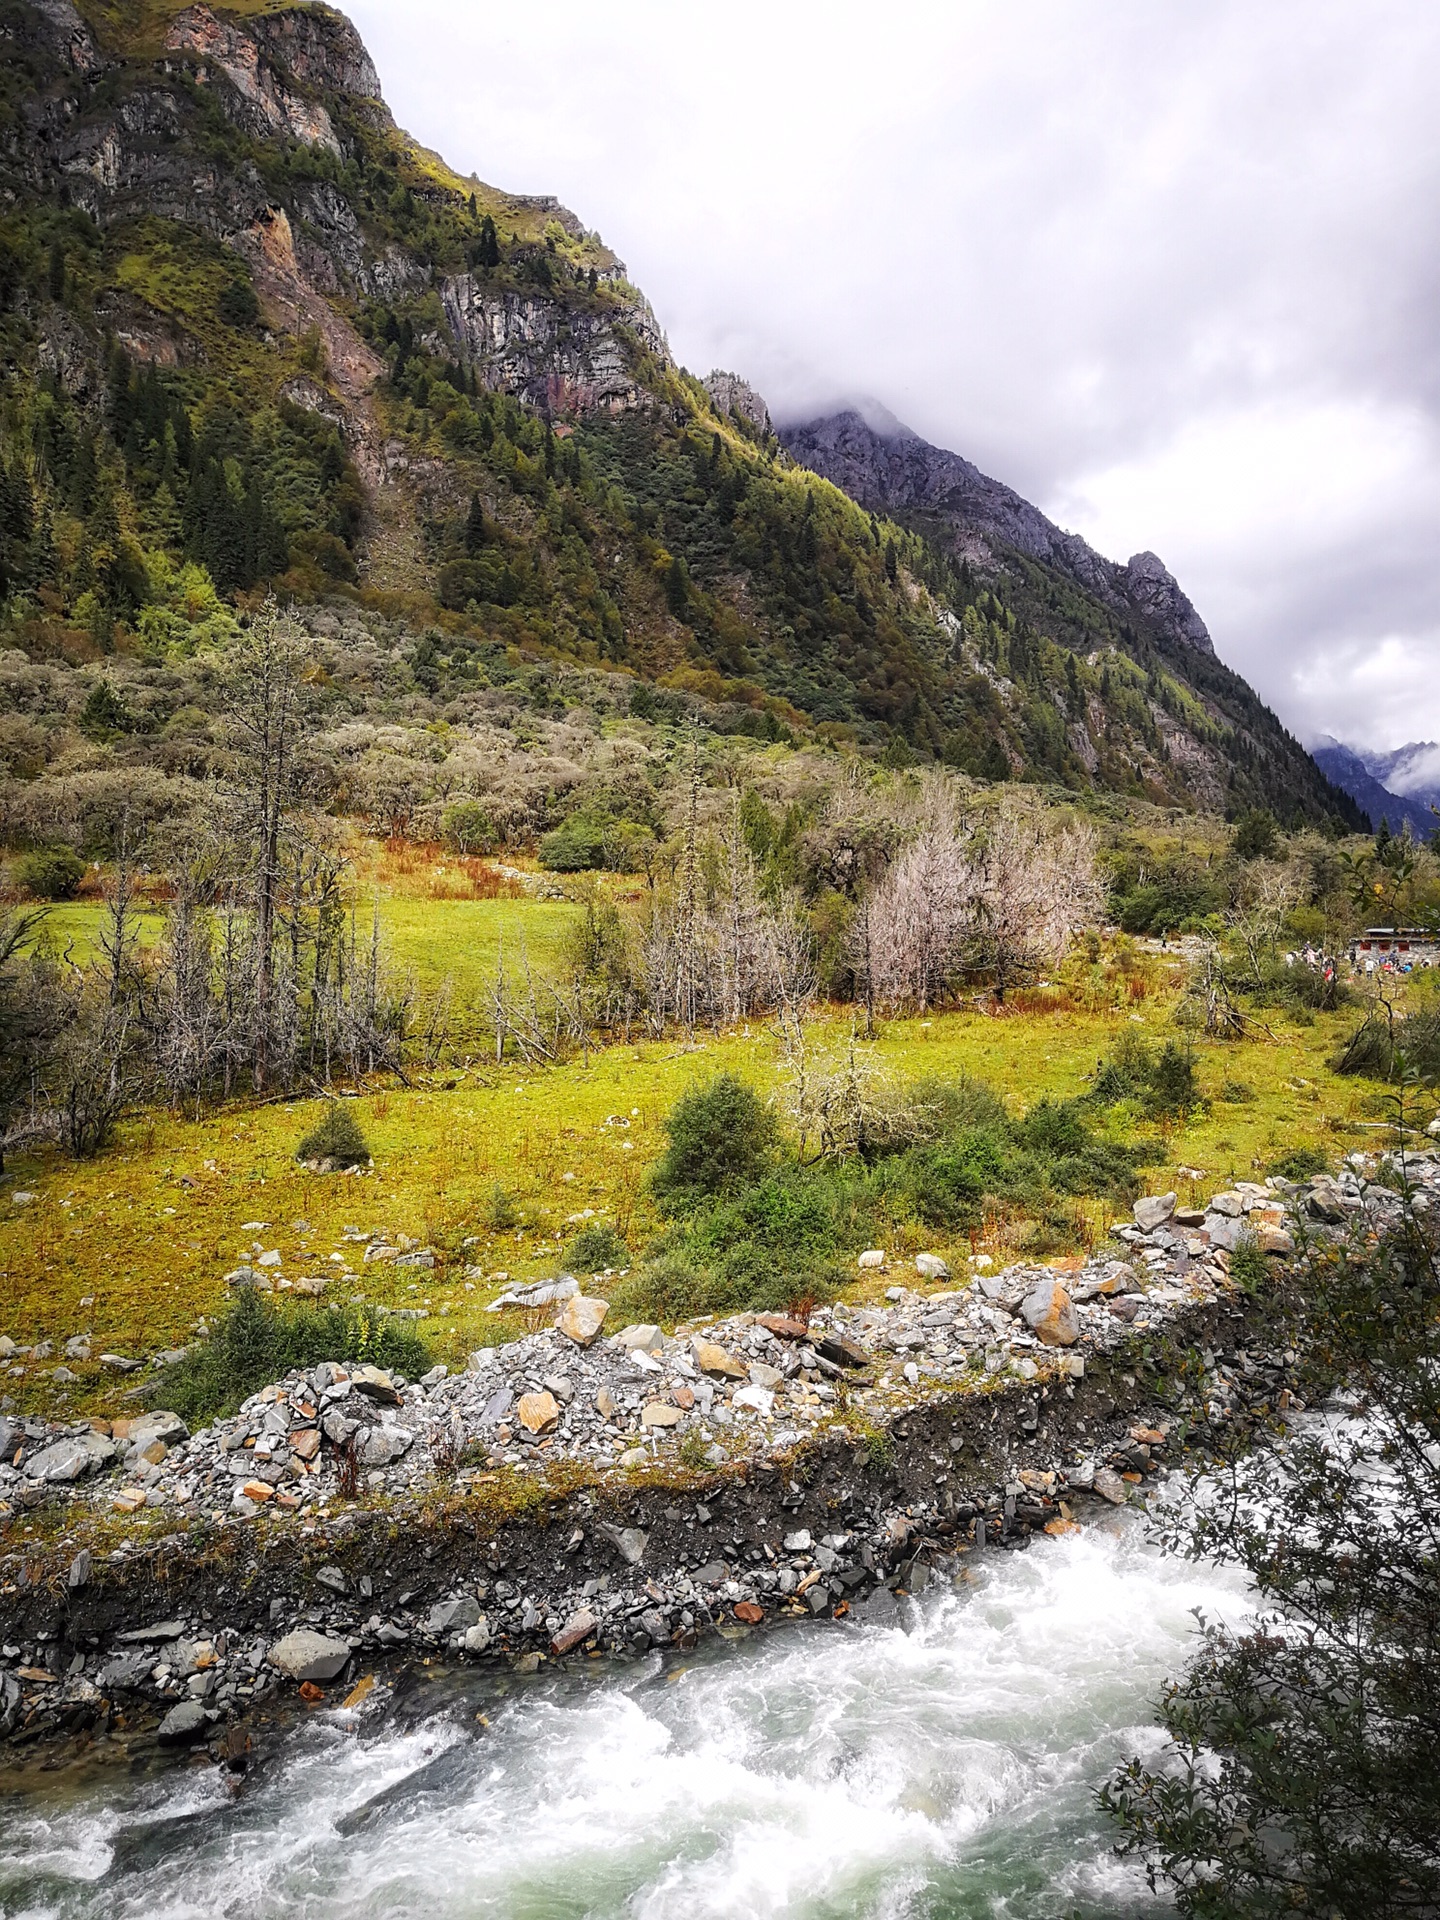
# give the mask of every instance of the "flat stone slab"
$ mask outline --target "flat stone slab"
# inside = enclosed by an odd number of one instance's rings
[[[349,1661],[351,1650],[347,1642],[331,1638],[309,1629],[297,1629],[271,1645],[267,1654],[268,1662],[297,1683],[327,1681],[335,1678]]]

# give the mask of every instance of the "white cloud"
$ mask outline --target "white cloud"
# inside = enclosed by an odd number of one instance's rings
[[[1160,551],[1195,598],[1224,656],[1261,687],[1293,725],[1378,737],[1409,710],[1434,709],[1437,474],[1440,127],[1431,96],[1440,57],[1440,11],[1423,0],[1201,0],[1184,8],[1127,0],[1080,8],[1070,0],[898,0],[880,13],[853,0],[735,0],[723,13],[644,0],[538,0],[501,14],[467,0],[350,0],[400,121],[462,168],[515,191],[556,192],[625,257],[689,366],[732,365],[792,414],[862,392],[1063,515],[1103,547]],[[1362,670],[1389,643],[1398,693],[1388,694]]]

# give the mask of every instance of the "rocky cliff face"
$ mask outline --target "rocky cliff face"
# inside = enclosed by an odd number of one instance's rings
[[[300,4],[268,14],[236,14],[201,3],[176,12],[164,32],[165,59],[151,63],[125,57],[99,39],[69,0],[43,0],[31,18],[35,37],[68,75],[110,74],[106,105],[95,105],[63,83],[37,87],[25,107],[24,165],[32,186],[41,193],[59,188],[103,227],[142,214],[196,227],[235,248],[253,266],[273,324],[318,324],[328,342],[337,329],[315,303],[408,297],[435,287],[449,328],[451,349],[472,360],[483,383],[552,414],[626,411],[648,400],[635,366],[641,354],[669,368],[669,349],[648,302],[625,287],[613,256],[592,248],[603,299],[581,304],[554,291],[499,288],[473,273],[442,274],[409,249],[377,237],[364,195],[306,168],[291,168],[283,183],[238,151],[230,159],[203,138],[197,94],[245,139],[266,146],[289,140],[343,164],[363,156],[367,133],[395,139],[376,69],[350,21],[328,7]],[[570,238],[585,239],[580,221],[550,197],[493,196],[513,225],[551,223]],[[423,186],[419,203],[464,203],[463,182]],[[175,343],[157,339],[151,357],[176,358]],[[340,357],[353,367],[365,357],[346,344]],[[144,326],[128,330],[135,346],[147,343]]]
[[[718,412],[724,415],[732,414],[748,422],[762,434],[768,434],[772,428],[771,418],[765,401],[755,388],[736,374],[714,369],[705,379],[703,384]]]
[[[873,424],[854,409],[781,428],[781,439],[793,457],[874,510],[941,523],[959,551],[975,559],[998,559],[1007,547],[1058,568],[1119,613],[1134,616],[1163,635],[1210,654],[1214,648],[1202,619],[1161,561],[1154,554],[1140,553],[1122,567],[1098,554],[1079,536],[1064,532],[1014,490],[993,479],[956,453],[933,446],[896,421]]]
[[[496,290],[471,273],[445,279],[438,288],[451,337],[492,390],[507,392],[552,416],[583,415],[600,410],[621,412],[647,405],[649,397],[637,374],[634,348],[637,344],[662,367],[673,365],[667,343],[647,299],[628,296],[617,310],[603,314],[568,311],[543,296]]]

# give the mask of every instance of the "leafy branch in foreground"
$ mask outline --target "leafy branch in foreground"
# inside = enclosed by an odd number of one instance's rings
[[[1133,1760],[1106,1783],[1100,1800],[1122,1825],[1121,1851],[1145,1859],[1152,1886],[1170,1885],[1181,1914],[1239,1920],[1290,1912],[1375,1920],[1440,1912],[1440,1226],[1399,1164],[1399,1203],[1378,1239],[1361,1223],[1342,1247],[1310,1246],[1298,1264],[1285,1305],[1304,1372],[1319,1394],[1342,1382],[1330,1418],[1291,1435],[1282,1448],[1251,1455],[1211,1482],[1211,1493],[1170,1517],[1167,1543],[1173,1552],[1243,1566],[1257,1587],[1263,1612],[1243,1628],[1201,1620],[1201,1647],[1186,1674],[1167,1688],[1158,1715],[1171,1742],[1159,1762]]]

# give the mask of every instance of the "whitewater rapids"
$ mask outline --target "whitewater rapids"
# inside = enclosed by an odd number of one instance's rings
[[[601,1664],[526,1679],[452,1675],[417,1689],[419,1715],[368,1726],[345,1712],[317,1712],[239,1794],[185,1766],[137,1780],[117,1772],[47,1789],[35,1775],[0,1801],[0,1915],[19,1920],[601,1920],[948,1920],[952,1917],[1125,1916],[1163,1911],[1136,1868],[1119,1862],[1092,1792],[1119,1758],[1159,1746],[1148,1704],[1186,1659],[1195,1608],[1234,1619],[1246,1606],[1238,1577],[1159,1557],[1132,1517],[977,1559],[966,1582],[911,1602],[909,1631],[838,1623],[782,1630],[620,1669]]]

